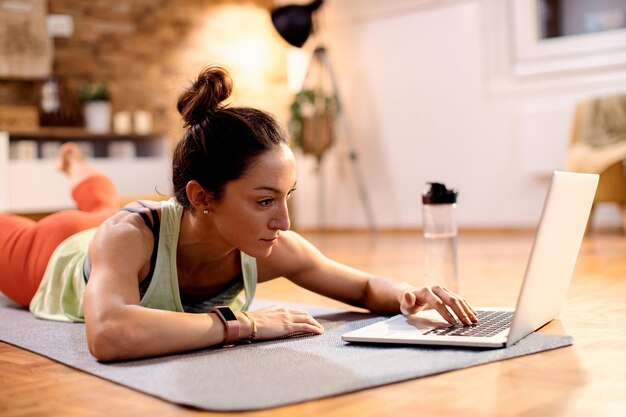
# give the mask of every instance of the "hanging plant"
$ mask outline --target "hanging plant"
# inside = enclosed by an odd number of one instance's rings
[[[294,146],[302,149],[303,153],[314,155],[320,162],[325,152],[333,145],[335,134],[335,122],[336,116],[339,110],[338,106],[338,102],[335,96],[330,96],[320,90],[309,90],[303,90],[296,95],[290,108],[291,114],[289,125],[290,131],[293,137]]]

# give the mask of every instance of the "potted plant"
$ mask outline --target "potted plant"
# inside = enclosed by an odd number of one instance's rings
[[[108,89],[104,83],[89,82],[84,85],[80,91],[79,97],[83,105],[86,129],[93,133],[106,133],[110,131],[111,123],[111,111],[110,94]]]
[[[334,125],[336,116],[338,111],[338,103],[335,96],[331,96],[320,90],[306,89],[297,94],[291,106],[291,115],[289,123],[290,130],[294,140],[294,146],[300,147],[305,154],[310,154],[316,157],[319,164],[325,152],[333,145],[335,133]]]

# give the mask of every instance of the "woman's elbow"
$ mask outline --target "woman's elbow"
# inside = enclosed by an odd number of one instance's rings
[[[86,325],[87,331],[87,342],[90,353],[100,362],[110,362],[120,360],[128,359],[133,355],[129,354],[132,350],[132,338],[127,326],[122,323],[108,322],[94,324],[92,323]]]

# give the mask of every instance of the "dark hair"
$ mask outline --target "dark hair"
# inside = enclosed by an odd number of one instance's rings
[[[186,193],[186,186],[189,181],[195,180],[217,200],[222,197],[224,188],[227,182],[240,178],[259,156],[280,146],[288,143],[288,134],[270,114],[257,109],[246,107],[231,107],[224,103],[232,93],[232,80],[227,71],[221,67],[211,66],[204,69],[193,84],[178,97],[177,107],[184,121],[185,132],[176,146],[173,157],[172,176],[174,194],[179,203],[186,209],[192,209]]]

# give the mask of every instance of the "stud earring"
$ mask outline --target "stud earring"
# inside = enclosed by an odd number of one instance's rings
[[[203,212],[204,215],[208,215],[209,214],[209,210],[208,209],[204,209]]]

